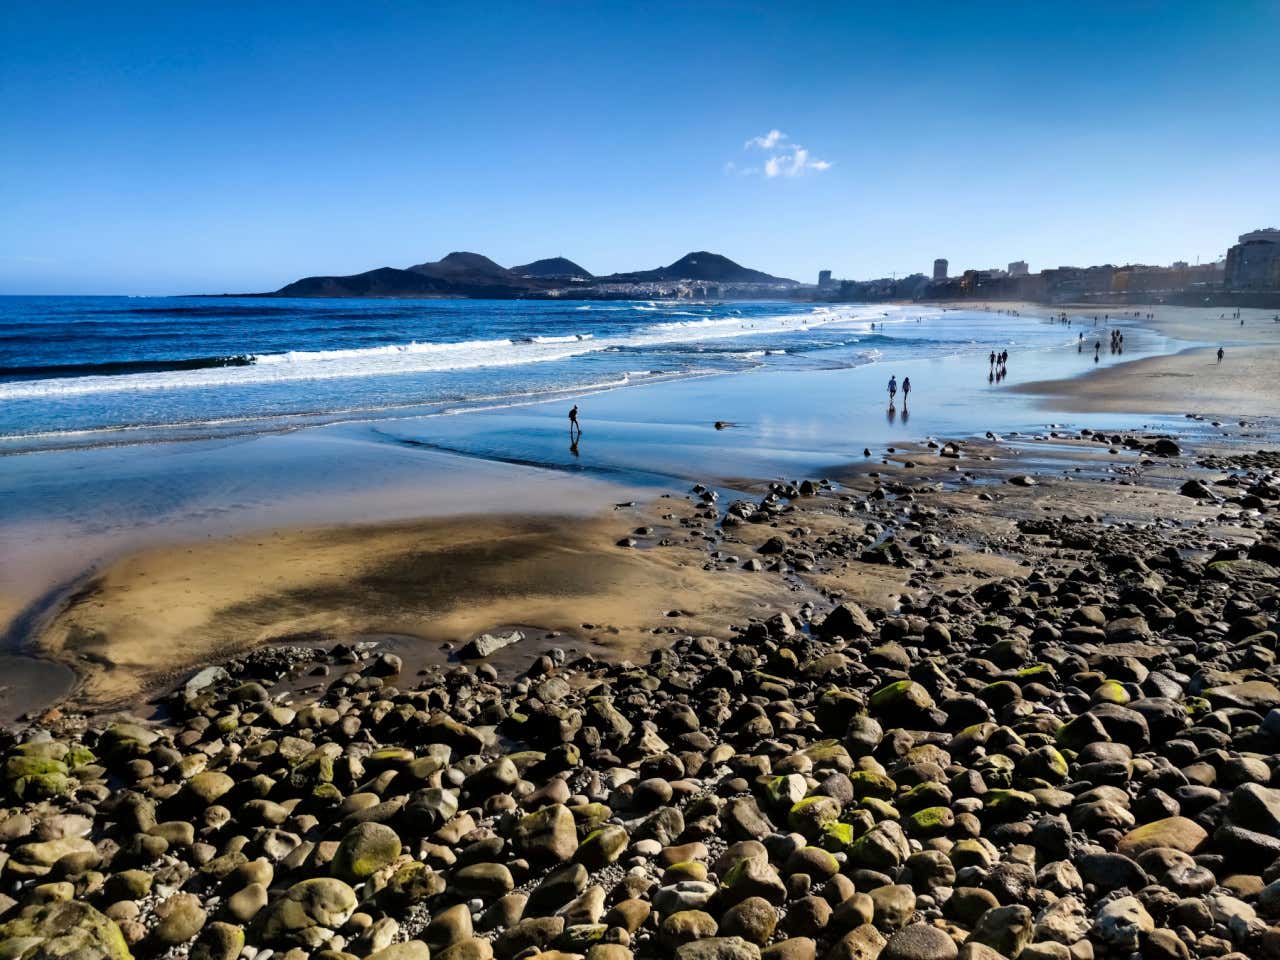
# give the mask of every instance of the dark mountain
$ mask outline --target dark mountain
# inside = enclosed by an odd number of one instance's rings
[[[285,297],[439,297],[507,299],[544,296],[562,286],[565,279],[574,278],[584,282],[575,285],[573,297],[615,296],[617,291],[592,293],[596,283],[643,283],[689,281],[716,283],[729,287],[735,284],[795,283],[744,267],[720,255],[707,252],[689,253],[668,267],[596,278],[570,260],[559,257],[539,260],[509,270],[480,254],[454,251],[438,261],[422,263],[405,269],[385,267],[350,276],[313,276],[296,281],[269,295]]]
[[[510,272],[523,277],[554,278],[558,279],[571,278],[586,280],[592,279],[593,275],[577,264],[563,257],[554,257],[539,260],[510,268]]]
[[[519,284],[519,276],[484,256],[469,252],[453,252],[438,261],[424,263],[406,268],[411,272],[456,283],[471,284],[475,283],[490,284]]]
[[[746,268],[721,255],[702,251],[687,254],[669,266],[648,270],[597,278],[603,282],[648,282],[688,280],[723,283],[796,283],[784,278],[775,277],[759,271]]]
[[[319,276],[300,279],[281,288],[273,295],[284,297],[446,297],[456,295],[452,284],[438,278],[425,276],[397,268],[385,267],[350,276]]]

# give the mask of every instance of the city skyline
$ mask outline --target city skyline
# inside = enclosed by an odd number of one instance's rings
[[[303,275],[353,273],[473,250],[508,265],[562,254],[597,274],[659,266],[691,250],[712,250],[755,269],[812,283],[819,269],[856,278],[923,272],[940,253],[965,266],[1193,262],[1219,258],[1240,232],[1280,221],[1280,198],[1265,191],[1280,142],[1280,86],[1269,50],[1280,16],[1274,4],[1240,3],[1213,12],[1191,4],[976,5],[963,16],[937,2],[797,11],[756,4],[652,8],[550,4],[432,7],[315,5],[303,19],[278,9],[13,5],[0,44],[0,97],[10,138],[0,162],[0,293],[186,293],[274,289]]]

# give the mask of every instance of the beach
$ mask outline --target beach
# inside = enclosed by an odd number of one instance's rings
[[[1218,366],[1209,347],[1185,347],[1202,325],[1220,323],[1206,311],[1157,309],[1155,320],[1129,332],[1129,351],[1098,368],[1071,348],[1071,328],[1062,327],[1061,346],[1013,356],[1008,380],[989,384],[983,364],[948,356],[834,369],[775,369],[632,386],[582,396],[586,434],[575,449],[568,442],[560,402],[307,428],[282,434],[48,452],[0,459],[9,495],[0,568],[11,655],[27,654],[74,669],[77,704],[100,708],[158,692],[192,669],[268,642],[377,635],[421,640],[417,659],[427,663],[479,633],[517,623],[597,642],[623,658],[642,650],[651,630],[688,590],[708,597],[698,625],[711,634],[754,611],[750,585],[703,578],[696,537],[675,560],[614,546],[632,527],[686,533],[662,517],[673,503],[686,503],[690,484],[704,483],[725,501],[782,480],[840,475],[845,466],[932,438],[965,440],[988,432],[1043,433],[1053,413],[1094,415],[1076,426],[1165,429],[1203,441],[1224,439],[1218,430],[1183,414],[1252,419],[1270,413],[1266,386],[1276,325],[1250,314]],[[875,401],[890,370],[917,381],[915,410]],[[504,579],[502,543],[516,542],[539,558],[529,573]],[[59,673],[47,704],[70,691],[71,674]],[[600,581],[585,575],[593,556],[610,575]],[[13,704],[25,711],[40,704],[28,694]],[[1004,449],[1003,459],[1037,454]],[[600,633],[574,624],[604,623]]]
[[[1280,433],[1254,394],[1265,388],[1266,344],[1230,344],[1231,364],[1187,368],[1199,392],[1159,385],[1209,350],[1178,330],[1125,322],[1126,351],[1094,365],[1048,319],[1011,320],[1009,376],[989,379],[985,342],[943,355],[694,375],[577,394],[582,433],[569,433],[563,398],[441,415],[436,411],[226,437],[32,451],[0,457],[7,513],[0,526],[10,618],[4,711],[24,739],[5,759],[7,877],[50,894],[1,930],[12,942],[29,928],[116,950],[103,956],[400,960],[623,960],[1088,959],[1168,946],[1159,956],[1271,955],[1276,774],[1260,757],[1280,751],[1280,684],[1274,627],[1280,562]],[[909,403],[885,396],[887,375],[916,384]],[[1051,331],[1020,352],[1017,332],[1032,323]],[[1205,903],[1234,921],[1197,922]]]

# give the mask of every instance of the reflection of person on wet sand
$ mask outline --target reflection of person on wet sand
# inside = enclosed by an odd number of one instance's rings
[[[569,412],[568,416],[570,427],[571,444],[576,447],[575,430],[576,432],[576,437],[580,438],[582,431],[578,419],[578,408],[576,403]]]
[[[580,456],[578,444],[578,440],[576,438],[571,440],[569,451],[574,457]]]
[[[897,413],[896,408],[891,402],[886,411],[887,422],[891,424],[895,422]]]

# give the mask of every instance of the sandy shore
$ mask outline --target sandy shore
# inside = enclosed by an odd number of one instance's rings
[[[1036,382],[1010,387],[1012,391],[1044,397],[1043,407],[1076,412],[1188,413],[1226,418],[1274,416],[1278,411],[1274,386],[1280,373],[1280,346],[1230,347],[1222,363],[1217,362],[1215,348],[1195,348],[1170,356],[1140,360],[1115,366],[1076,378]]]
[[[1215,344],[1183,350],[1174,354],[1107,366],[1081,376],[1011,385],[1009,391],[1042,397],[1042,408],[1085,413],[1122,412],[1162,414],[1192,414],[1222,418],[1274,416],[1278,410],[1276,382],[1280,376],[1280,322],[1273,321],[1274,311],[1242,310],[1243,326],[1238,319],[1222,317],[1220,308],[1154,307],[1136,309],[1154,314],[1139,323],[1177,340]],[[1096,307],[1063,306],[1068,313],[1092,315]],[[1043,305],[1019,304],[1014,307],[1028,313],[1047,310]],[[1221,365],[1215,356],[1219,344],[1227,352]]]

